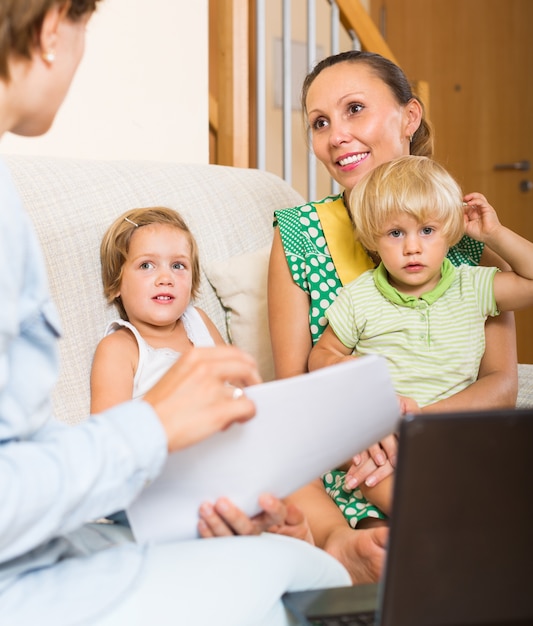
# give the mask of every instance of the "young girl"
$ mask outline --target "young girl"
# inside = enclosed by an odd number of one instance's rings
[[[345,287],[326,312],[329,325],[310,353],[309,370],[316,369],[356,356],[379,352],[385,356],[404,411],[413,411],[459,392],[476,380],[485,345],[484,325],[487,317],[533,305],[533,244],[501,225],[493,208],[480,193],[471,193],[463,198],[459,186],[441,166],[426,157],[406,156],[377,167],[359,183],[350,196],[350,208],[357,236],[362,245],[382,260],[378,267],[365,273]],[[452,266],[445,255],[465,233],[469,236],[488,245],[512,267],[511,272],[500,272],[494,267]],[[375,503],[386,512],[390,511],[389,492],[386,499]],[[344,509],[346,495],[339,491],[340,504]]]
[[[91,413],[98,413],[125,401],[143,396],[184,353],[195,347],[224,345],[224,341],[213,323],[204,312],[191,304],[199,289],[200,273],[198,247],[189,227],[175,210],[161,207],[130,210],[118,217],[105,233],[100,250],[103,288],[107,301],[117,307],[121,319],[110,323],[95,352],[91,375]],[[275,513],[282,504],[268,494],[261,494],[259,501],[264,511],[250,522],[247,532],[253,534],[265,530],[298,538],[313,543],[306,519],[289,504],[283,521]],[[211,536],[211,532],[200,519],[198,528],[202,536]],[[127,519],[122,511],[109,517],[123,524]],[[243,393],[240,388],[234,388],[234,398]]]
[[[224,341],[215,326],[205,313],[191,304],[198,291],[200,280],[199,259],[196,241],[185,222],[176,211],[162,207],[132,209],[116,219],[104,235],[100,251],[104,292],[108,302],[115,304],[121,318],[110,323],[95,353],[91,376],[91,413],[97,413],[126,400],[143,396],[180,356],[195,346],[222,345]]]

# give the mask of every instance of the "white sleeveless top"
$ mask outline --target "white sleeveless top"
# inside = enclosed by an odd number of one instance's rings
[[[122,327],[130,329],[137,341],[139,352],[139,359],[137,369],[134,378],[133,399],[141,397],[147,392],[180,357],[181,353],[168,348],[153,348],[143,339],[137,329],[130,323],[121,319],[108,323],[105,333],[105,337]],[[189,305],[181,317],[188,338],[195,347],[210,347],[216,345],[209,332],[200,314],[193,305]]]

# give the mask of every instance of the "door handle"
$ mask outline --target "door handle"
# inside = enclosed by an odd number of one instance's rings
[[[503,163],[494,165],[494,170],[511,170],[528,171],[530,168],[530,162],[527,160],[521,160],[523,161],[518,161],[511,163]]]

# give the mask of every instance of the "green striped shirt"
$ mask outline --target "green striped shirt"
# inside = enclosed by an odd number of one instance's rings
[[[340,341],[357,355],[383,354],[387,359],[392,379],[397,393],[415,399],[421,407],[457,393],[477,380],[479,366],[485,347],[485,319],[498,314],[493,288],[494,275],[498,270],[493,267],[475,267],[464,265],[455,268],[445,259],[441,281],[434,289],[418,298],[401,294],[387,282],[385,270],[381,264],[376,270],[368,271],[342,289],[335,301],[326,311],[327,320]]]

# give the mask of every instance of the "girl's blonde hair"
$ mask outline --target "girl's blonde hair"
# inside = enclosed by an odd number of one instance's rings
[[[137,229],[147,225],[158,224],[173,226],[186,234],[190,243],[191,253],[191,271],[192,275],[191,298],[196,297],[200,283],[200,271],[198,247],[195,239],[183,218],[174,210],[164,207],[150,207],[130,210],[121,215],[113,222],[104,235],[100,248],[101,273],[104,293],[108,304],[115,304],[122,319],[128,320],[127,314],[123,306],[120,298],[116,296],[120,289],[124,265],[129,251],[130,243],[133,234]]]
[[[349,206],[357,237],[368,250],[375,251],[378,239],[383,233],[383,224],[399,214],[408,214],[420,222],[437,219],[442,225],[444,234],[450,247],[457,243],[464,234],[463,194],[457,182],[441,165],[428,157],[408,155],[398,158],[378,166],[362,178],[350,194]]]

